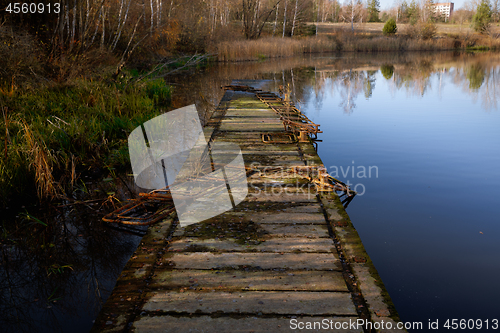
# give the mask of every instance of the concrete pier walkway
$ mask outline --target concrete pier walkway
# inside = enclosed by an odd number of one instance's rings
[[[283,137],[284,131],[283,124],[276,113],[250,93],[227,91],[220,105],[205,128],[206,137],[216,141],[226,141],[238,144],[242,151],[246,166],[255,168],[248,176],[249,193],[245,200],[234,209],[211,219],[182,228],[175,223],[175,215],[151,226],[120,276],[112,294],[101,311],[92,332],[285,332],[308,328],[312,331],[355,332],[397,332],[389,329],[370,330],[370,325],[380,328],[383,320],[386,329],[389,322],[395,328],[398,318],[391,301],[377,273],[337,195],[333,192],[318,192],[313,184],[289,170],[295,166],[323,166],[311,142],[263,143],[262,134],[269,134],[268,139]],[[369,322],[368,326],[354,325],[359,319]]]

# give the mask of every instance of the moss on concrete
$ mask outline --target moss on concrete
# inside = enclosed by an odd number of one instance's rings
[[[265,241],[265,235],[269,233],[266,231],[257,224],[247,218],[241,218],[237,221],[230,221],[220,218],[215,219],[211,219],[205,222],[190,225],[185,228],[184,236],[191,237],[199,237],[203,239],[234,239],[237,244],[244,245],[257,245],[264,241]]]

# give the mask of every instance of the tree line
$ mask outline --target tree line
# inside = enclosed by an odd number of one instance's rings
[[[152,43],[160,41],[170,46],[177,45],[193,48],[202,48],[210,41],[224,35],[230,26],[241,31],[242,35],[249,39],[259,38],[263,32],[281,37],[292,36],[303,32],[306,22],[356,22],[378,21],[378,0],[370,0],[369,5],[359,0],[348,0],[342,3],[338,0],[59,0],[60,8],[58,12],[47,10],[48,6],[53,5],[54,0],[41,0],[36,3],[46,5],[44,12],[38,10],[15,13],[7,11],[10,2],[1,1],[0,25],[25,29],[38,38],[53,52],[82,52],[91,48],[106,48],[112,51],[120,51],[125,57],[142,44]]]
[[[397,23],[411,23],[445,20],[434,13],[434,0],[397,0],[396,6],[381,13],[379,0],[286,0],[59,0],[60,12],[28,12],[13,14],[6,11],[8,4],[4,0],[0,8],[0,27],[20,28],[39,39],[44,47],[53,55],[65,53],[83,53],[88,50],[98,48],[109,50],[119,55],[124,62],[131,54],[151,49],[156,49],[160,55],[173,51],[204,52],[211,43],[238,38],[256,39],[264,34],[282,38],[299,34],[317,34],[317,27],[305,23],[345,22],[352,24],[357,23],[386,21],[390,17],[394,17]],[[478,9],[487,18],[476,21],[496,22],[500,20],[500,0],[469,0],[463,8],[455,10],[451,20],[458,23],[471,22]],[[48,5],[53,4],[53,0],[41,0],[37,3]]]
[[[430,20],[437,22],[448,22],[456,24],[473,23],[474,19],[478,12],[480,17],[486,18],[489,23],[500,22],[500,0],[469,0],[464,3],[462,7],[458,8],[454,8],[452,15],[448,18],[435,12],[433,8],[435,3],[443,1],[425,0],[396,0],[395,6],[381,13],[381,20],[386,21],[389,17],[393,17],[397,23],[415,24],[420,22],[424,23]]]

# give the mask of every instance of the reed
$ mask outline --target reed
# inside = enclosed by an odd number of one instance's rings
[[[400,35],[388,37],[375,34],[357,33],[340,29],[333,34],[309,37],[279,38],[263,38],[256,40],[225,41],[218,44],[212,52],[217,54],[218,61],[225,62],[252,61],[273,58],[290,57],[296,55],[315,53],[350,52],[392,52],[453,50],[470,48],[491,49],[500,49],[500,39],[487,36],[474,35],[440,36],[426,39],[416,36],[410,27],[406,27]]]
[[[23,133],[27,146],[27,152],[28,162],[28,169],[33,170],[36,183],[38,198],[46,198],[53,197],[58,192],[53,175],[53,162],[54,158],[51,153],[47,148],[43,139],[35,137],[38,136],[33,132],[28,124],[24,121],[22,121]]]
[[[301,46],[299,41],[288,39],[284,40],[277,38],[263,38],[256,40],[245,40],[230,42],[222,42],[217,45],[218,60],[224,62],[238,61],[255,60],[274,57],[288,57],[301,52]]]

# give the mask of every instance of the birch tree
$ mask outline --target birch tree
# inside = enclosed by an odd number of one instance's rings
[[[242,10],[243,22],[244,34],[247,39],[254,39],[260,37],[262,30],[264,27],[265,23],[271,15],[275,10],[280,1],[275,2],[271,8],[265,6],[262,2],[262,0],[242,0]]]
[[[354,22],[358,20],[361,16],[361,13],[363,9],[363,5],[360,0],[347,0],[347,1],[344,8],[345,8],[345,14],[342,14],[343,17],[345,21],[347,21],[351,23],[351,31],[354,32]]]

